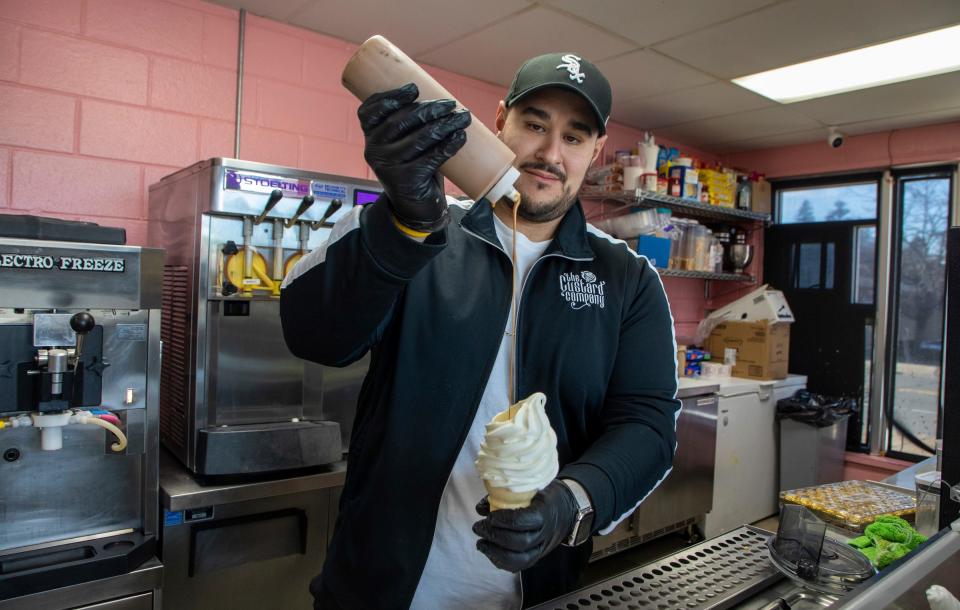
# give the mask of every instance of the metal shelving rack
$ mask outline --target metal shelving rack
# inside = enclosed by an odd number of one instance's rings
[[[695,279],[727,281],[755,282],[754,276],[749,274],[733,273],[723,273],[685,270],[657,268],[658,273],[664,277],[690,278]]]
[[[650,208],[666,208],[674,212],[687,216],[726,221],[770,224],[771,218],[769,214],[705,204],[698,201],[680,198],[640,189],[634,191],[606,192],[589,188],[582,188],[580,194],[581,198],[599,200],[605,202],[614,202],[627,206]],[[720,273],[657,268],[660,275],[666,277],[688,278],[721,281],[755,282],[755,277],[749,274],[735,273]]]
[[[761,222],[768,224],[772,217],[768,214],[707,204],[693,200],[679,198],[654,192],[641,190],[616,192],[610,193],[584,187],[580,192],[581,198],[615,202],[625,205],[648,208],[657,208],[662,207],[684,215],[718,220],[735,221]]]

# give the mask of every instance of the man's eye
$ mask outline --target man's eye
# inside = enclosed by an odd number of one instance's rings
[[[579,144],[583,141],[581,139],[575,136],[566,136],[565,139],[567,143],[577,145],[575,144]]]
[[[528,128],[532,130],[533,131],[540,133],[544,132],[546,130],[541,125],[533,123],[528,123]]]

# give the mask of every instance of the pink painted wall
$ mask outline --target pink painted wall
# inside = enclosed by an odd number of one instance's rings
[[[0,4],[0,202],[0,212],[40,214],[127,228],[129,244],[145,243],[148,186],[174,170],[213,156],[233,157],[238,12],[198,0],[3,0]],[[250,15],[247,22],[240,158],[356,177],[373,178],[362,157],[362,138],[355,115],[358,103],[340,84],[340,72],[357,45]],[[490,127],[504,88],[439,69],[427,69]],[[704,314],[702,281],[669,279],[665,280],[682,337]],[[638,130],[611,122],[607,152],[633,147],[643,134]],[[684,147],[685,152],[713,163],[719,159],[702,151]]]
[[[823,141],[805,144],[724,155],[722,161],[726,165],[742,169],[759,171],[771,178],[794,177],[889,168],[893,166],[926,163],[955,163],[960,161],[960,121],[919,127],[902,129],[848,137],[842,148],[832,149]],[[730,295],[720,295],[705,305],[718,307],[744,294],[747,289],[740,289]],[[760,256],[751,266],[755,274],[762,273],[762,248],[756,248]]]
[[[723,158],[724,162],[731,166],[759,171],[772,178],[853,171],[921,163],[960,162],[960,122],[947,123],[868,134],[849,137],[841,148],[834,149],[819,141],[813,143],[730,154]]]

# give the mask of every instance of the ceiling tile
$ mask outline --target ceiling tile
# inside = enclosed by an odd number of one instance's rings
[[[960,107],[931,112],[840,125],[841,132],[848,136],[853,136],[921,126],[960,121]],[[726,143],[714,146],[716,152],[720,154],[750,150],[757,150],[813,142],[823,142],[826,148],[826,129],[815,129]]]
[[[516,70],[526,59],[544,53],[570,50],[596,63],[605,59],[634,49],[631,44],[583,22],[548,8],[537,6],[525,12],[458,39],[451,43],[417,57],[422,61],[486,81],[508,86]]]
[[[485,0],[481,3],[470,0],[410,0],[396,1],[372,0],[352,0],[345,2],[334,0],[314,0],[290,17],[290,23],[358,43],[375,34],[383,35],[411,56],[457,39],[529,6],[525,0]]]
[[[643,50],[629,53],[596,63],[611,83],[614,100],[628,100],[713,82],[713,78],[651,50]]]
[[[549,0],[549,4],[600,26],[644,46],[675,37],[743,14],[770,4],[779,0],[730,0],[703,2],[684,0],[648,0],[644,3],[633,0],[606,0],[600,3],[577,0]]]
[[[821,128],[768,136],[714,145],[714,152],[721,154],[751,150],[759,150],[783,146],[787,146],[812,142],[822,140],[826,148],[826,131]]]
[[[733,20],[658,44],[654,47],[665,54],[718,77],[728,79],[816,58],[954,24],[960,22],[960,3],[956,0],[827,0],[791,0],[764,8]]]
[[[267,17],[279,21],[286,22],[290,16],[310,2],[310,0],[210,0],[213,2],[220,5],[238,9],[244,8],[249,12],[263,17]]]
[[[716,81],[712,83],[640,99],[621,101],[615,101],[612,116],[616,120],[638,128],[651,129],[713,117],[776,106],[776,104],[768,99],[727,83]]]
[[[789,105],[795,110],[829,125],[833,125],[936,111],[946,108],[960,107],[960,71],[945,74],[805,101]]]
[[[658,129],[656,133],[671,139],[691,145],[712,148],[719,144],[794,132],[822,127],[818,122],[791,110],[780,107],[772,107],[715,118],[706,119]]]
[[[960,105],[958,107],[935,111],[904,116],[845,124],[840,126],[841,132],[848,135],[857,135],[934,124],[952,122],[960,120]]]

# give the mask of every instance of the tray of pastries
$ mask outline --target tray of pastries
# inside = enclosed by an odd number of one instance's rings
[[[880,515],[895,515],[912,522],[916,512],[916,499],[911,490],[873,481],[852,480],[784,491],[780,493],[781,504],[797,504],[807,507],[823,520],[848,530],[860,533]]]

